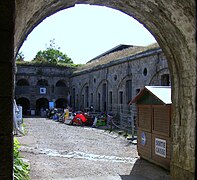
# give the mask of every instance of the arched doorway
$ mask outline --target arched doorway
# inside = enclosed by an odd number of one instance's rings
[[[49,108],[49,103],[48,99],[44,98],[41,98],[37,100],[36,103],[36,113],[37,115],[41,115],[41,112]]]
[[[96,110],[101,111],[108,111],[108,92],[107,94],[108,90],[109,82],[105,79],[103,79],[98,85],[97,90],[96,88],[96,92],[97,100],[96,98],[97,103]]]
[[[17,105],[23,106],[22,107],[22,111],[23,115],[31,115],[29,114],[30,106],[30,102],[27,98],[23,97],[19,98],[16,100]]]
[[[68,103],[66,99],[62,98],[58,99],[57,99],[55,103],[56,104],[56,108],[61,108],[62,109],[67,107]]]
[[[89,96],[90,96],[89,93],[89,84],[88,83],[84,83],[83,88],[82,86],[81,93],[80,92],[81,96],[80,98],[81,98],[80,110],[84,111],[88,109],[90,105],[90,103],[89,99],[90,101]]]
[[[195,15],[195,1],[181,1],[177,0],[171,1],[136,1],[132,0],[128,1],[124,0],[120,1],[103,1],[99,0],[95,2],[94,0],[82,1],[85,3],[103,5],[120,10],[137,19],[146,27],[147,27],[156,38],[164,52],[169,62],[169,65],[172,76],[173,105],[172,126],[173,133],[172,138],[172,152],[171,173],[172,177],[177,179],[181,178],[194,179],[195,167],[195,159],[196,111],[196,47],[195,34],[196,30]],[[13,160],[12,157],[12,116],[6,117],[7,114],[12,114],[13,86],[13,76],[14,68],[13,64],[14,48],[16,53],[22,43],[33,28],[45,18],[61,9],[67,8],[81,2],[80,0],[70,1],[56,0],[50,1],[40,0],[39,2],[29,1],[10,1],[1,4],[2,9],[0,19],[4,27],[0,30],[2,39],[1,44],[1,67],[0,71],[3,76],[0,76],[1,84],[2,104],[6,105],[8,110],[0,112],[0,117],[5,117],[3,121],[8,123],[2,123],[1,130],[2,139],[1,147],[3,160],[0,161],[0,165],[5,166],[6,172],[1,172],[0,176],[9,179],[13,176],[12,167]],[[7,77],[6,82],[4,79],[5,75]],[[14,21],[14,16],[17,19]]]

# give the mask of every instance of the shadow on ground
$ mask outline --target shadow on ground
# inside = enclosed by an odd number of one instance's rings
[[[120,175],[120,178],[123,180],[170,180],[170,172],[158,166],[143,159],[138,159],[135,163],[131,171],[130,175]]]

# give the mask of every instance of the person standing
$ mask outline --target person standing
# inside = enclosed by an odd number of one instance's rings
[[[90,112],[93,112],[94,110],[94,108],[92,104],[90,107]]]
[[[69,107],[67,105],[67,107],[64,111],[65,115],[64,113],[64,123],[69,117]]]

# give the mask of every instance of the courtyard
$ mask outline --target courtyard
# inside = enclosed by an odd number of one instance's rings
[[[52,179],[59,180],[81,180],[85,179],[90,180],[94,179],[107,180],[136,180],[151,179],[159,180],[163,179],[167,180],[170,179],[170,173],[162,168],[159,167],[140,158],[137,152],[137,146],[128,141],[125,137],[114,132],[109,133],[109,131],[102,128],[81,127],[68,125],[45,118],[24,118],[25,131],[25,135],[18,136],[17,138],[21,144],[20,150],[22,155],[30,164],[30,180],[48,180]]]

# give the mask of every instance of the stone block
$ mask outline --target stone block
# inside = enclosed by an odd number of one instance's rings
[[[171,164],[171,170],[170,168],[171,174],[171,179],[174,180],[178,179],[181,180],[187,180],[185,179],[189,180],[193,180],[195,179],[195,175],[194,174],[196,173],[188,171],[173,164]]]

